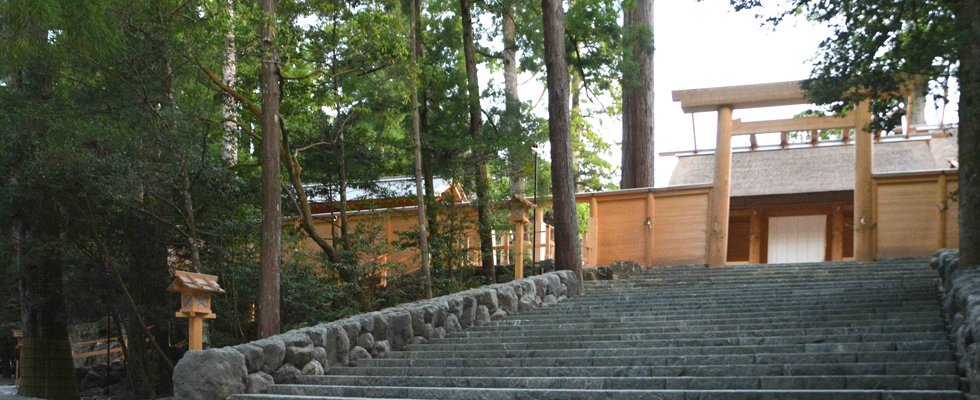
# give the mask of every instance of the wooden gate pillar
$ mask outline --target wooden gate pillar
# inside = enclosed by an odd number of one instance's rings
[[[874,138],[869,129],[871,116],[869,99],[858,104],[855,111],[856,122],[855,153],[854,220],[854,260],[858,262],[870,262],[875,260],[874,237],[874,231],[876,223],[873,213],[872,195],[873,187],[872,181],[873,157],[872,143]]]
[[[709,237],[709,268],[720,268],[726,266],[728,242],[731,168],[732,153],[731,138],[733,129],[732,116],[733,106],[720,106],[718,110],[718,122],[717,143],[715,153],[714,193],[713,198]]]

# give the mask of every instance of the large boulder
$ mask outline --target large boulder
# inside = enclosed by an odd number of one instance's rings
[[[306,364],[301,370],[301,375],[324,375],[324,368],[317,360],[312,360]]]
[[[350,340],[345,329],[339,324],[332,323],[325,325],[327,336],[325,347],[327,355],[327,368],[337,366],[344,367],[348,365],[348,354],[350,347]]]
[[[322,365],[327,365],[327,353],[325,347],[314,347],[314,359]]]
[[[304,366],[312,360],[314,359],[314,347],[311,346],[305,347],[301,347],[291,346],[286,348],[286,353],[285,362],[297,366]]]
[[[248,374],[245,357],[241,353],[230,347],[224,348],[193,351],[188,351],[175,367],[173,374],[174,394],[176,398],[184,400],[223,400],[234,394],[245,393],[248,381]]]
[[[488,310],[491,314],[497,310],[499,304],[496,290],[489,288],[481,288],[472,291],[477,300],[478,304],[482,306],[486,306]]]
[[[531,279],[535,285],[535,295],[537,300],[543,299],[548,293],[549,285],[549,281],[546,276],[541,275],[531,277]]]
[[[299,378],[302,374],[301,370],[294,365],[286,363],[282,365],[279,369],[275,371],[272,375],[276,384],[295,384],[299,382]]]
[[[463,329],[458,320],[457,316],[454,314],[450,314],[447,318],[445,323],[443,327],[447,335],[455,332],[459,332]]]
[[[363,333],[357,337],[356,345],[367,349],[373,349],[374,347],[375,341],[374,337],[372,333],[368,332],[369,333]]]
[[[388,326],[387,339],[391,347],[391,351],[398,351],[403,349],[408,343],[414,335],[412,328],[412,317],[410,313],[404,310],[398,309],[393,309],[387,313]]]
[[[368,314],[362,314],[352,318],[357,321],[361,329],[361,332],[368,332],[373,333],[375,324],[375,317],[372,312]]]
[[[352,366],[357,366],[360,361],[369,359],[373,358],[368,350],[360,346],[355,346],[353,350],[349,354],[349,364]]]
[[[476,297],[471,295],[463,296],[463,303],[462,312],[459,318],[459,322],[463,330],[467,329],[474,325],[475,321],[478,303]]]
[[[537,308],[537,304],[535,296],[532,294],[526,294],[520,298],[518,308],[519,313],[524,313],[532,311]]]
[[[248,343],[232,347],[244,356],[248,373],[251,374],[261,371],[265,361],[263,349],[252,343]]]
[[[411,315],[412,325],[413,332],[420,332],[423,328],[424,324],[426,323],[425,318],[425,310],[423,306],[415,304],[402,308]]]
[[[267,373],[259,371],[248,375],[248,379],[245,393],[252,394],[260,394],[265,393],[267,387],[275,383],[273,376]]]
[[[374,351],[372,354],[377,357],[383,356],[391,351],[391,348],[387,340],[381,340],[375,342],[375,346]]]
[[[518,311],[518,297],[513,287],[509,284],[495,285],[493,289],[497,292],[498,306],[510,315],[516,315]]]
[[[335,322],[342,326],[347,336],[351,342],[356,340],[361,331],[361,327],[359,323],[356,319],[352,318],[341,320]],[[350,346],[347,350],[349,351],[351,348]],[[353,345],[353,343],[349,343],[349,345]]]
[[[487,307],[483,305],[479,305],[477,308],[474,321],[474,326],[481,326],[485,325],[491,321],[491,315]]]
[[[285,342],[281,339],[277,337],[272,337],[248,343],[251,345],[261,348],[263,360],[262,365],[258,370],[259,371],[271,374],[277,370],[284,362],[285,354]]]
[[[369,314],[373,316],[374,320],[374,328],[372,332],[375,339],[378,340],[387,340],[387,332],[388,328],[387,315],[380,312],[374,312]]]

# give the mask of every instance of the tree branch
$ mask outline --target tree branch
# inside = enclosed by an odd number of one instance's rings
[[[322,69],[318,69],[303,76],[293,77],[282,75],[283,80],[303,80],[314,76],[324,74],[328,72]],[[326,76],[329,79],[331,79],[349,74],[363,70],[360,68],[355,68],[335,74]]]
[[[260,109],[253,103],[234,89],[225,84],[209,69],[201,63],[193,59],[189,56],[185,56],[193,63],[197,65],[208,77],[209,79],[223,91],[246,105],[249,109],[257,118],[261,118],[262,114]]]

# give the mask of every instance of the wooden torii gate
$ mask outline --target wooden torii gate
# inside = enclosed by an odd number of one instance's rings
[[[714,153],[715,161],[714,187],[708,236],[709,245],[708,266],[713,268],[724,267],[726,263],[728,242],[732,152],[731,139],[732,135],[752,135],[760,133],[821,130],[826,129],[855,129],[855,149],[854,226],[854,261],[869,262],[875,260],[874,237],[875,225],[872,200],[873,189],[872,184],[873,135],[867,129],[871,119],[870,101],[866,100],[860,103],[853,112],[842,118],[834,117],[808,117],[769,121],[743,123],[732,119],[734,109],[743,109],[805,104],[810,104],[801,88],[801,81],[784,82],[676,91],[672,92],[673,101],[680,102],[684,113],[718,112],[717,146]]]

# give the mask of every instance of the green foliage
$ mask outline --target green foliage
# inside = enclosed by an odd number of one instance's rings
[[[961,32],[956,32],[950,2],[938,0],[829,0],[816,2],[807,0],[784,0],[780,11],[766,15],[762,14],[763,6],[761,0],[730,0],[736,10],[758,9],[761,17],[774,27],[787,18],[801,16],[812,22],[828,25],[833,31],[830,37],[821,42],[810,78],[803,86],[814,103],[825,105],[834,113],[842,113],[864,98],[873,98],[872,111],[875,115],[870,128],[876,131],[889,131],[898,125],[905,112],[900,93],[909,89],[909,78],[918,77],[930,82],[933,95],[941,98],[947,95],[951,77],[955,76],[958,67],[956,43]]]

